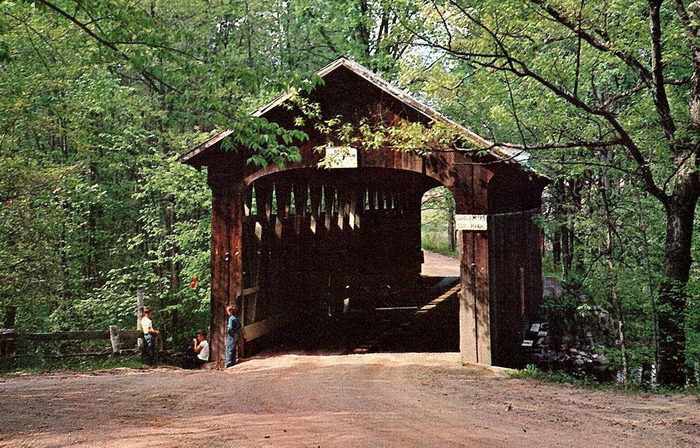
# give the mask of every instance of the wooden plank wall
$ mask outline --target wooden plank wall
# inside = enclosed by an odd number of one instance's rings
[[[420,202],[424,187],[413,178],[400,182],[386,183],[357,178],[357,174],[334,170],[330,173],[314,169],[314,173],[284,172],[260,177],[249,185],[246,193],[243,226],[243,246],[241,304],[244,327],[268,319],[285,320],[291,328],[303,333],[319,314],[341,312],[343,297],[353,291],[366,289],[419,276],[422,259],[420,235]],[[254,332],[256,337],[264,336],[265,332]],[[289,337],[304,337],[301,333]]]
[[[489,216],[489,257],[492,360],[494,365],[510,367],[521,367],[524,362],[521,344],[524,330],[537,318],[537,312],[541,299],[542,286],[540,248],[541,231],[532,219],[540,210],[531,210],[526,212],[499,214]]]

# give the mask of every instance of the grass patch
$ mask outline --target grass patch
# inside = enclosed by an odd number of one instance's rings
[[[581,389],[598,390],[629,394],[643,394],[676,395],[680,394],[694,396],[700,401],[700,385],[690,385],[683,388],[678,388],[655,386],[654,385],[630,382],[625,385],[608,382],[601,382],[590,376],[579,376],[561,371],[543,371],[536,366],[531,364],[522,369],[509,374],[511,378],[522,379],[531,379],[547,383],[560,384],[567,384]]]
[[[74,371],[81,372],[85,371],[104,370],[118,368],[144,368],[148,366],[142,361],[140,355],[127,355],[96,357],[80,357],[59,359],[51,358],[33,358],[29,357],[17,358],[13,360],[0,360],[0,375],[7,376],[30,373],[44,373],[58,371]]]
[[[422,248],[426,250],[455,258],[459,257],[459,252],[456,248],[453,252],[450,248],[449,238],[445,234],[424,231],[422,234]]]
[[[528,364],[524,369],[518,370],[510,374],[511,378],[522,379],[531,379],[545,382],[563,384],[568,384],[583,387],[589,387],[602,384],[591,379],[585,378],[578,378],[566,372],[560,371],[545,371],[532,364]]]

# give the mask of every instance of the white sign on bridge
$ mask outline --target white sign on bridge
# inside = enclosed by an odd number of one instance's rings
[[[455,214],[455,226],[456,230],[462,230],[483,231],[487,230],[487,215],[458,214]]]
[[[328,168],[358,168],[358,155],[357,150],[358,149],[346,146],[340,147],[326,147],[325,158],[324,165]]]

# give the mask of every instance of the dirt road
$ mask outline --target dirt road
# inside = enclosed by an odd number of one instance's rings
[[[424,258],[421,273],[423,275],[435,277],[460,277],[460,263],[459,259],[442,255],[431,251],[423,250]]]
[[[696,397],[611,394],[502,378],[490,371],[460,365],[457,354],[415,354],[407,353],[334,356],[282,355],[250,359],[226,371],[184,371],[168,367],[145,371],[120,370],[87,374],[46,374],[0,379],[0,446],[15,447],[190,447],[203,446],[262,447],[453,447],[700,447],[700,404]]]

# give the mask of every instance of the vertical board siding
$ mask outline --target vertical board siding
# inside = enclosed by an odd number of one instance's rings
[[[396,279],[419,278],[422,259],[420,224],[420,206],[422,194],[426,187],[418,177],[405,178],[401,181],[367,183],[357,176],[338,171],[329,174],[322,171],[307,176],[298,173],[283,179],[284,173],[273,174],[256,179],[248,188],[256,193],[256,213],[250,212],[243,227],[243,324],[249,325],[282,315],[294,315],[296,310],[318,311],[337,303],[328,304],[329,297],[340,297],[346,288],[368,288],[370,284],[385,287]],[[293,190],[295,206],[292,213],[289,207]],[[307,191],[311,212],[306,212],[307,195]]]
[[[492,215],[489,220],[490,251],[489,258],[492,341],[493,363],[500,366],[519,367],[524,363],[523,352],[521,345],[524,331],[537,316],[537,311],[541,301],[541,291],[540,230],[532,219],[539,211],[532,210],[527,212]],[[523,292],[524,294],[525,316],[522,315]]]

